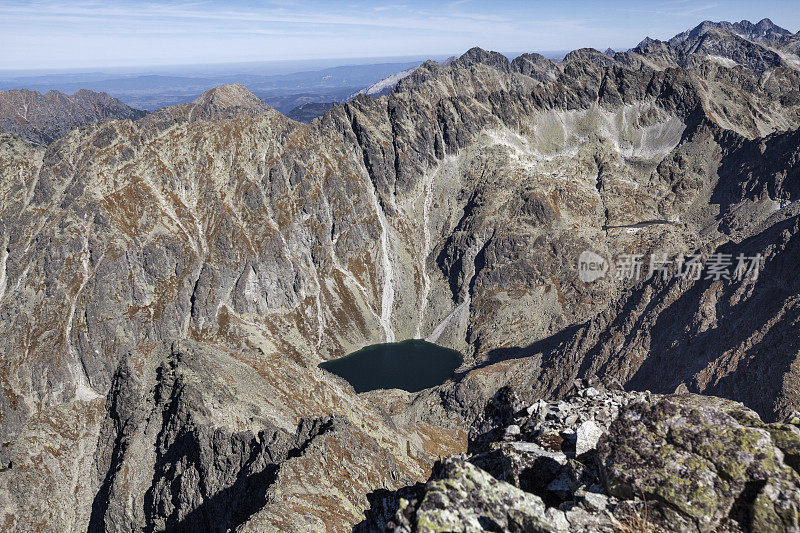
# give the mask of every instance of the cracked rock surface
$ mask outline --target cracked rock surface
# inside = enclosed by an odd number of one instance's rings
[[[783,420],[800,407],[800,281],[795,272],[800,250],[800,81],[797,36],[762,24],[702,27],[671,43],[649,41],[622,55],[579,49],[557,64],[531,54],[513,60],[476,48],[446,65],[427,61],[382,97],[359,96],[305,125],[266,106],[240,85],[218,87],[192,102],[140,115],[87,114],[80,126],[45,108],[57,132],[32,144],[20,130],[0,134],[0,529],[65,531],[119,529],[350,530],[371,508],[387,509],[429,476],[436,457],[468,452],[467,459],[437,466],[436,496],[465,504],[460,520],[479,520],[483,505],[460,497],[464,483],[498,486],[516,511],[490,517],[504,528],[537,528],[542,521],[528,511],[545,507],[547,527],[566,528],[596,520],[634,520],[643,509],[691,529],[793,523],[798,453],[794,426],[756,422]],[[360,393],[316,365],[372,344],[418,337],[463,352],[465,362],[446,383],[417,393],[387,390]],[[605,278],[584,284],[575,263],[584,250],[610,260],[619,254],[762,256],[758,276],[745,279]],[[579,400],[566,400],[576,379],[615,379],[627,390],[653,390],[653,397],[585,389]],[[626,473],[657,450],[670,449],[689,470]],[[519,397],[525,416],[484,404],[499,393]],[[671,498],[695,489],[708,521]],[[712,400],[698,408],[689,394],[710,394],[742,402],[751,411]],[[730,428],[713,440],[686,428]],[[717,440],[737,450],[736,461],[710,445]],[[451,521],[432,505],[423,507],[430,520]],[[633,443],[627,429],[643,433]]]
[[[383,499],[388,505],[373,507],[369,525],[395,531],[623,531],[792,531],[800,526],[800,477],[793,457],[800,439],[800,419],[768,424],[740,403],[714,397],[688,394],[662,395],[623,392],[579,383],[575,394],[556,402],[540,401],[521,410],[516,396],[505,388],[488,404],[484,414],[473,428],[469,452],[438,461],[428,482],[411,486]],[[589,424],[594,428],[591,433],[581,430]]]

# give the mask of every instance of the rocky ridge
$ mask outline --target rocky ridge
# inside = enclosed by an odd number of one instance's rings
[[[582,384],[572,395],[558,401],[539,401],[522,409],[514,394],[501,388],[471,430],[469,452],[438,461],[429,480],[386,496],[368,515],[365,529],[417,532],[440,531],[717,531],[792,531],[800,526],[800,418],[795,414],[787,422],[766,424],[752,411],[738,403],[714,397],[691,395],[655,395],[648,392],[627,392]]]
[[[796,68],[800,65],[796,51],[793,46],[794,36],[787,30],[776,25],[767,18],[755,24],[745,20],[737,23],[705,21],[694,28],[681,33],[666,41],[662,41],[646,38],[638,46],[631,50],[614,54],[614,59],[632,68],[661,69],[670,67],[699,68],[705,62],[711,62],[729,68],[735,67],[739,65],[758,72],[781,66]]]
[[[670,45],[674,46],[690,39],[698,37],[715,30],[721,30],[738,35],[743,38],[763,45],[772,46],[779,43],[792,33],[776,25],[769,18],[765,18],[755,24],[745,20],[738,22],[732,23],[725,21],[717,22],[705,21],[694,28],[681,33],[675,36],[668,41]]]
[[[44,94],[38,92],[25,90],[12,90],[0,91],[0,130],[19,136],[34,143],[46,145],[66,134],[71,128],[109,119],[138,119],[145,115],[144,111],[134,109],[105,93],[97,93],[83,88],[70,96],[57,91],[50,91]]]
[[[412,74],[418,67],[414,66],[387,77],[365,88],[353,95],[353,97],[359,94],[363,94],[371,96],[378,96],[389,93],[400,80]]]
[[[0,521],[6,529],[98,530],[115,526],[152,530],[217,522],[236,529],[348,529],[363,518],[379,490],[393,491],[425,478],[435,457],[466,449],[465,430],[499,389],[509,384],[525,402],[567,395],[576,378],[616,376],[628,387],[717,394],[742,401],[767,420],[783,418],[798,407],[796,327],[798,290],[791,270],[797,255],[798,78],[790,62],[731,67],[700,60],[694,68],[630,66],[590,50],[579,50],[557,65],[533,55],[510,62],[500,54],[473,49],[447,66],[428,61],[381,98],[360,96],[306,125],[293,122],[232,86],[208,93],[195,102],[160,110],[143,118],[87,124],[43,148],[10,135],[0,136],[0,424],[3,470],[0,474]],[[361,395],[315,365],[375,342],[416,337],[463,351],[466,364],[444,385],[416,394],[385,390]],[[618,253],[761,253],[765,260],[758,279],[602,279],[590,285],[578,279],[574,261],[587,248],[609,258]],[[71,502],[42,510],[41,501]]]

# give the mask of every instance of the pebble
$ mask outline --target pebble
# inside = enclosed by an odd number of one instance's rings
[[[510,424],[512,425],[507,426],[505,432],[505,437],[508,438],[512,438],[521,434],[521,429],[519,425],[515,424]]]

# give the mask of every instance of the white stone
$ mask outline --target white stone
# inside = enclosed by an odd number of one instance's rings
[[[517,451],[536,454],[536,455],[549,458],[562,465],[566,464],[567,458],[563,452],[557,452],[546,450],[534,443],[528,442],[512,442],[508,444]]]
[[[597,423],[592,420],[584,422],[577,428],[576,456],[579,456],[587,452],[596,448],[598,442],[604,431]]]
[[[584,500],[584,506],[589,510],[593,510],[602,511],[607,508],[608,501],[608,497],[602,494],[597,493],[593,492],[586,492],[583,498]]]
[[[564,512],[553,507],[546,509],[545,518],[548,524],[553,527],[558,531],[569,531],[570,527],[569,521],[568,521]]]

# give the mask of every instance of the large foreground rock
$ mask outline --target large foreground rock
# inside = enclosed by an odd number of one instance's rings
[[[625,410],[602,439],[598,452],[605,487],[611,495],[622,499],[643,498],[663,516],[665,521],[677,520],[688,528],[704,531],[733,526],[728,522],[735,521],[743,528],[772,524],[780,529],[800,526],[800,476],[784,461],[785,455],[779,447],[785,440],[774,441],[769,426],[762,423],[755,413],[734,402],[712,397],[702,397],[688,394],[664,397],[653,403],[638,403]],[[789,439],[800,435],[796,427],[771,430]],[[788,506],[781,502],[794,502]]]
[[[502,394],[486,407],[487,418],[480,420],[470,442],[471,452],[439,462],[428,484],[401,490],[397,514],[386,524],[397,531],[608,531],[631,530],[686,531],[797,531],[800,526],[800,477],[794,467],[800,429],[794,423],[764,424],[754,412],[730,400],[689,394],[667,396],[609,391],[599,387],[589,387],[561,402],[540,402],[521,410],[514,407],[513,398]],[[498,402],[505,402],[508,416],[502,416]],[[492,419],[502,423],[492,428]]]
[[[416,530],[420,532],[453,531],[474,531],[499,528],[521,530],[524,524],[527,531],[550,532],[557,528],[548,525],[543,518],[546,508],[541,498],[523,491],[507,483],[497,480],[487,473],[462,459],[454,458],[437,465],[434,476],[427,484],[424,498],[415,510]],[[401,510],[400,517],[406,518]]]

